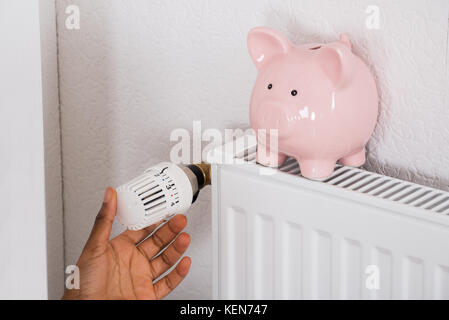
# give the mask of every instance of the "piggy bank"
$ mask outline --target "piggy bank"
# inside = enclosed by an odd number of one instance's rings
[[[258,70],[258,76],[252,93],[250,105],[250,122],[257,135],[258,144],[257,161],[263,165],[274,167],[281,165],[289,155],[298,161],[302,176],[312,179],[322,179],[332,174],[337,161],[342,165],[358,167],[365,163],[365,147],[375,127],[378,113],[378,95],[374,79],[369,69],[361,59],[352,52],[351,44],[347,35],[341,35],[339,41],[326,44],[315,43],[302,45],[294,45],[278,31],[263,27],[251,29],[248,35],[248,47],[251,58]]]

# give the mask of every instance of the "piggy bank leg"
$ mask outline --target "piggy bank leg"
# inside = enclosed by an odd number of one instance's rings
[[[301,172],[301,175],[309,179],[316,180],[321,180],[328,177],[333,173],[336,162],[336,160],[298,160]]]
[[[345,166],[358,167],[362,166],[365,162],[366,161],[365,154],[365,148],[363,148],[363,149],[357,152],[342,158],[339,161],[339,163]]]
[[[271,152],[265,147],[259,144],[258,148],[257,149],[257,161],[258,163],[268,167],[278,167],[284,163],[286,159],[286,155],[279,153],[275,153]]]

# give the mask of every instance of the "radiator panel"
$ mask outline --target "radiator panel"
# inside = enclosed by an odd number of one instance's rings
[[[425,199],[428,194],[420,195],[420,190],[407,194],[406,189],[413,190],[413,186],[404,187],[391,178],[381,185],[382,176],[373,188],[372,182],[364,182],[363,173],[355,175],[348,171],[332,179],[337,185],[343,183],[356,190],[348,190],[326,183],[311,181],[298,176],[279,172],[273,175],[260,175],[259,165],[243,164],[239,165],[213,165],[213,180],[214,270],[214,297],[221,299],[444,299],[449,299],[449,217],[438,214],[437,210],[430,212],[418,208],[423,205],[437,207],[445,195],[441,192],[431,199]],[[385,200],[392,197],[401,198],[406,204]]]

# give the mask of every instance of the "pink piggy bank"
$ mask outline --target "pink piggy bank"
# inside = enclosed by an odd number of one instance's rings
[[[339,41],[327,44],[310,44],[294,46],[280,32],[264,27],[257,27],[250,31],[248,37],[248,46],[250,55],[258,70],[258,75],[253,91],[250,104],[250,122],[258,137],[257,161],[264,165],[276,167],[282,164],[288,156],[296,158],[303,176],[312,179],[322,179],[332,174],[337,161],[343,165],[358,167],[365,163],[365,147],[375,127],[378,113],[378,96],[375,81],[368,68],[360,58],[352,53],[350,41],[346,35],[342,35]],[[273,136],[268,135],[271,131],[276,133],[277,146],[272,142]]]

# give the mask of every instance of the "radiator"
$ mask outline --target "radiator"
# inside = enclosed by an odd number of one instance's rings
[[[256,141],[252,139],[250,143],[229,153],[223,148],[208,156],[212,163],[213,262],[214,266],[213,290],[215,299],[449,299],[449,193],[355,168],[337,166],[333,175],[323,181],[312,181],[301,177],[297,161],[290,159],[272,175],[262,174],[264,169],[255,163]],[[220,164],[216,159],[226,157],[241,159],[241,164]]]

